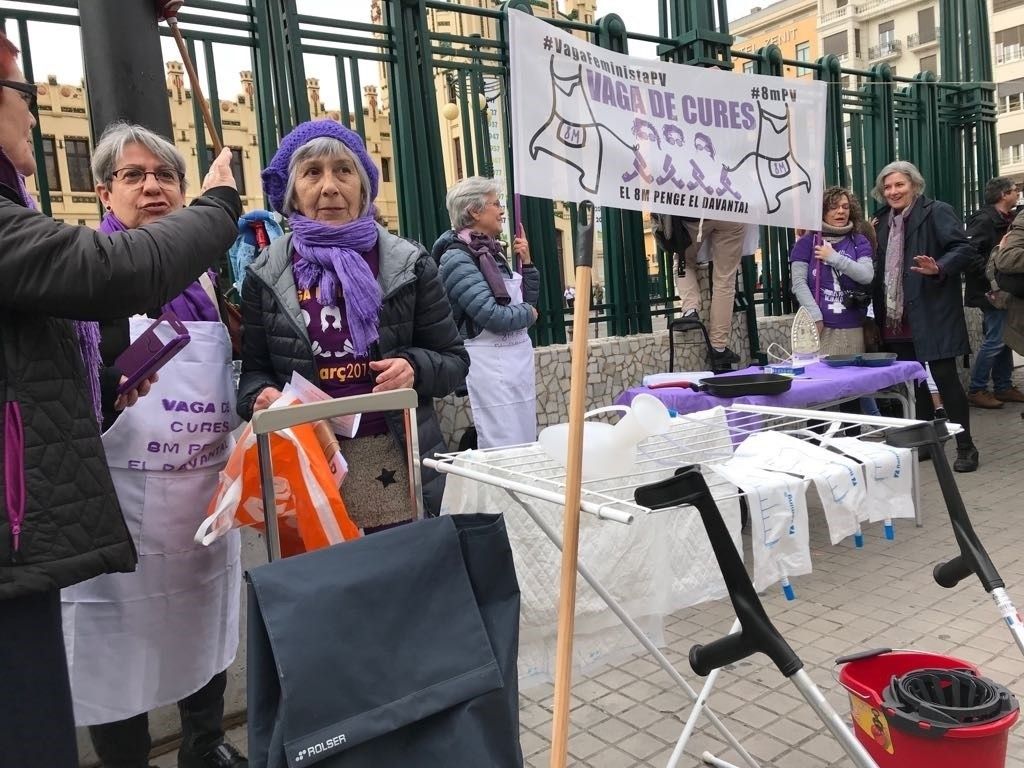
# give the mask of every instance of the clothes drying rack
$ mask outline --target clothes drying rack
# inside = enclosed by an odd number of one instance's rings
[[[881,440],[887,430],[921,423],[911,420],[809,410],[738,404],[723,408],[727,428],[709,436],[709,424],[693,415],[676,415],[673,427],[664,435],[651,438],[640,445],[637,462],[638,470],[628,477],[583,483],[580,506],[582,512],[605,521],[626,525],[646,516],[677,512],[691,504],[653,509],[634,502],[634,490],[665,477],[666,468],[725,461],[732,456],[734,446],[753,433],[772,430],[811,440],[852,427],[859,427],[861,439]],[[564,507],[566,472],[535,443],[516,447],[438,454],[422,463],[443,472],[504,490],[560,551],[562,545],[561,536],[534,504],[539,500]],[[691,709],[667,768],[676,768],[701,715],[705,716],[747,767],[759,768],[759,764],[707,704],[720,669],[710,671],[700,691],[696,691],[584,562],[579,561],[576,570],[610,610],[694,704]],[[853,755],[860,748],[851,732],[818,691],[817,698],[807,700],[859,766],[874,766],[866,755]],[[707,472],[707,480],[712,498],[718,503],[743,497],[743,491]],[[721,766],[731,765],[706,753],[706,763]],[[731,634],[741,630],[738,618],[733,624]]]

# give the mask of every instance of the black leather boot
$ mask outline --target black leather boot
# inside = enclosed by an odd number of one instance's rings
[[[178,768],[247,768],[248,762],[231,744],[224,741],[223,717],[226,682],[226,671],[216,675],[201,689],[178,703],[182,726],[182,743],[178,753]]]
[[[962,445],[958,445],[957,450],[957,457],[953,465],[954,472],[972,472],[977,470],[979,466],[979,452],[972,442]]]

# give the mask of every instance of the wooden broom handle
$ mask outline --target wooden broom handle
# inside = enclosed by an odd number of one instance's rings
[[[568,742],[578,555],[582,472],[583,432],[587,385],[588,339],[591,286],[591,266],[577,266],[575,274],[576,299],[574,303],[569,415],[569,437],[566,470],[565,500],[557,638],[553,723],[550,768],[562,768],[566,766]]]
[[[223,148],[223,143],[216,129],[210,107],[203,93],[197,73],[178,25],[176,17],[172,16],[166,19],[175,40],[189,79],[192,90],[193,98],[198,102],[214,151],[214,159],[220,154]]]

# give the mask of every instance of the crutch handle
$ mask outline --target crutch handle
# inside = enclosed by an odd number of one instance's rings
[[[973,574],[973,570],[968,562],[966,562],[962,555],[958,555],[951,560],[937,564],[933,570],[933,576],[937,584],[945,588],[952,588],[958,585],[960,581]]]
[[[701,676],[707,676],[712,671],[730,664],[734,664],[752,654],[757,649],[750,649],[742,633],[730,635],[707,644],[694,645],[689,652],[689,662],[695,673]]]
[[[689,658],[692,667],[697,674],[708,675],[712,670],[759,652],[768,655],[784,676],[790,677],[803,668],[802,662],[774,626],[765,611],[745,569],[739,554],[704,478],[696,465],[679,469],[673,477],[634,489],[634,499],[652,510],[687,504],[694,506],[700,515],[741,626],[741,631],[703,646],[692,647]]]

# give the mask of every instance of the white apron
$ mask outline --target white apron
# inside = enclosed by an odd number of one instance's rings
[[[536,442],[537,431],[534,350],[526,329],[504,333],[481,331],[475,338],[464,341],[471,361],[466,381],[474,423],[477,431],[479,449]],[[522,304],[522,276],[516,272],[512,277],[504,280],[512,305]]]
[[[230,452],[237,423],[228,334],[220,322],[185,322],[192,340],[159,372],[159,381],[133,406],[124,410],[102,439],[123,515],[140,557],[135,573],[103,575],[62,590],[63,622],[76,724],[89,725],[119,721],[179,700],[198,690],[233,661],[238,643],[240,580],[240,547],[238,530],[205,547],[192,540],[218,484],[218,474]],[[130,320],[131,339],[136,339],[153,321],[139,316]]]

